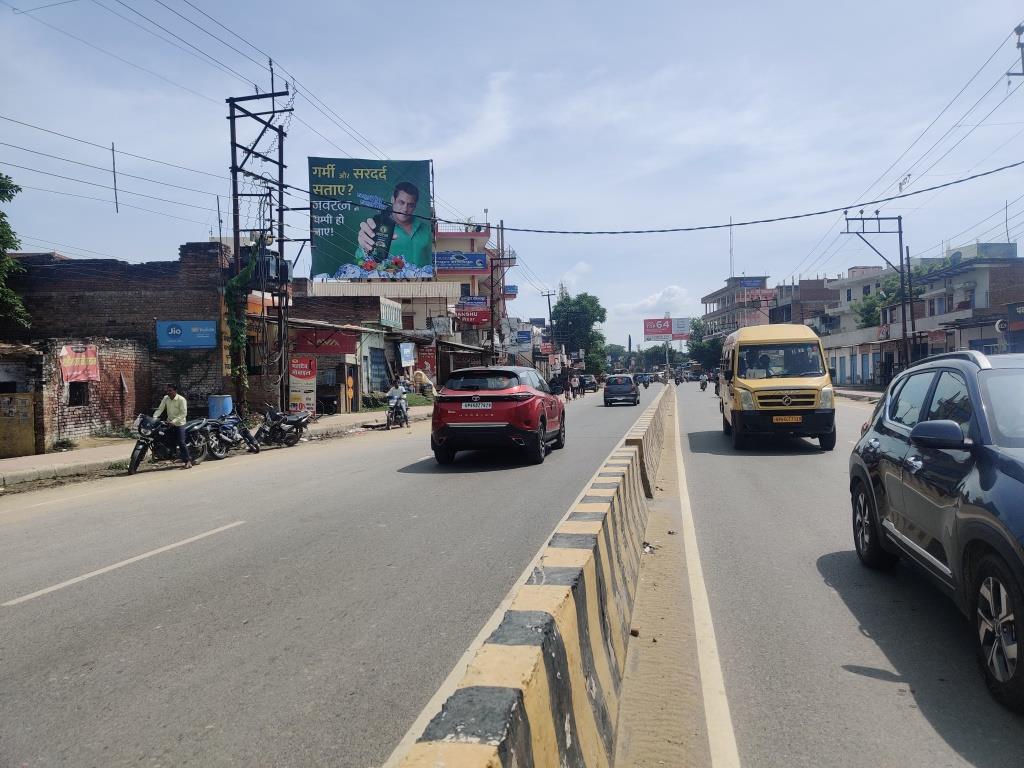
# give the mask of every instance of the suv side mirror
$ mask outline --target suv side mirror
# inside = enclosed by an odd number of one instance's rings
[[[834,382],[836,378],[836,369],[830,367],[828,370],[829,375],[830,379]]]
[[[959,424],[951,420],[932,420],[918,423],[913,429],[910,436],[911,442],[918,446],[930,448],[968,450],[972,444],[970,440],[965,438]]]
[[[550,387],[552,395],[558,395],[563,394],[564,390],[561,386],[556,384]]]

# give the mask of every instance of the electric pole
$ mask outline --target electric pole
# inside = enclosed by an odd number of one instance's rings
[[[287,316],[289,265],[284,256],[285,165],[284,154],[285,127],[272,122],[278,115],[293,112],[293,107],[276,107],[276,98],[290,95],[286,84],[284,91],[274,91],[272,70],[272,85],[269,93],[227,98],[230,136],[233,240],[233,257],[236,277],[241,271],[241,233],[255,233],[261,246],[249,259],[261,258],[260,269],[266,271],[268,260],[263,257],[263,247],[274,238],[273,203],[276,191],[277,225],[277,250],[274,274],[274,301],[277,310],[279,397],[279,405],[282,410],[288,407],[288,378],[289,368]],[[268,221],[260,226],[243,228],[241,224],[240,201],[242,197],[268,198]],[[231,345],[236,392],[240,407],[245,408],[246,386],[244,344],[240,350],[234,338]],[[249,291],[248,286],[241,286],[242,295],[227,311],[234,321],[229,326],[244,327],[246,323],[246,297]],[[252,144],[240,144],[238,138],[238,124],[242,121],[253,121],[260,129]],[[254,157],[276,169],[277,179],[247,169],[247,165]],[[242,175],[264,185],[265,192],[239,193],[239,180]],[[255,149],[268,133],[275,136],[276,158]],[[261,102],[271,99],[271,109],[251,112],[248,102]],[[266,311],[264,294],[261,298],[262,313]]]
[[[898,272],[900,281],[901,303],[901,321],[902,344],[905,368],[911,364],[911,350],[907,330],[907,309],[908,285],[907,270],[904,266],[904,250],[902,216],[890,217],[881,217],[876,209],[874,217],[863,217],[864,210],[860,210],[861,217],[848,217],[848,212],[844,211],[846,226],[845,234],[855,234],[892,268]],[[898,268],[864,236],[866,234],[898,234]],[[907,265],[909,268],[909,251],[906,252]],[[858,224],[858,228],[851,229],[851,223]],[[895,222],[896,229],[892,229],[891,222]],[[911,316],[914,308],[911,303]],[[869,228],[868,224],[873,224],[873,228]],[[884,222],[887,228],[883,228]]]

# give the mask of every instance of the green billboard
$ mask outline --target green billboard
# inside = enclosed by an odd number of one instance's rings
[[[309,157],[311,277],[323,279],[430,278],[434,276],[430,161],[404,161]]]

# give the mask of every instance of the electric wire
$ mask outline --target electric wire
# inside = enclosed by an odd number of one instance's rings
[[[225,180],[230,180],[227,176],[189,167],[142,155],[132,153],[117,149],[115,154],[122,156],[154,163],[181,170]],[[0,119],[26,127],[90,146],[109,152],[112,147],[84,139],[18,120],[1,114]]]
[[[5,142],[0,142],[0,146],[5,146],[49,158],[109,173],[114,173],[110,167],[99,166],[56,155],[51,154]],[[116,175],[143,181],[186,191],[209,195],[217,197],[217,193],[199,189],[178,185],[172,183],[119,171]]]
[[[144,66],[137,64],[70,32],[39,18],[30,12],[26,11],[19,14],[29,18],[44,26],[79,42],[122,63],[159,79],[164,82],[214,104],[221,105],[218,101],[189,87],[168,78]],[[6,0],[0,0],[2,4],[17,12],[17,8]]]

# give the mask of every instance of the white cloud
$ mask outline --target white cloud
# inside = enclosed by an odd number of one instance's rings
[[[655,293],[647,296],[635,302],[620,303],[613,306],[611,314],[614,321],[619,321],[644,317],[660,317],[667,313],[674,317],[700,314],[698,306],[691,297],[688,289],[675,285],[670,285]]]
[[[508,86],[513,76],[508,72],[497,72],[490,76],[485,97],[478,113],[463,130],[450,135],[441,143],[423,149],[407,151],[403,154],[412,157],[431,157],[437,167],[452,168],[485,155],[506,142],[511,136],[511,101],[508,94]]]
[[[560,281],[565,284],[568,289],[575,289],[578,285],[580,280],[590,274],[593,270],[592,266],[586,261],[577,261],[574,265],[561,276]]]

